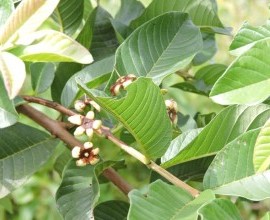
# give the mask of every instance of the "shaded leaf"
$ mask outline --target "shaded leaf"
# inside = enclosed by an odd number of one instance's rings
[[[185,14],[178,12],[171,12],[160,16],[146,23],[134,31],[121,45],[117,50],[116,55],[116,59],[115,72],[121,75],[126,75],[132,73],[138,76],[144,76],[151,77],[157,85],[160,83],[164,77],[184,67],[189,64],[195,55],[202,47],[202,38],[199,29],[192,23],[187,14]]]
[[[18,94],[24,82],[26,76],[26,72],[24,63],[17,57],[10,53],[6,52],[0,52],[0,70],[5,86],[6,89],[8,93],[9,98],[12,99]]]
[[[42,30],[33,33],[20,40],[21,45],[11,50],[15,55],[26,61],[37,62],[76,62],[84,64],[88,64],[94,61],[93,60],[92,56],[87,49],[82,46],[71,38],[59,32],[51,30]]]
[[[267,119],[270,117],[270,106],[262,104],[255,106],[241,106],[237,105],[228,107],[218,114],[201,132],[191,143],[178,153],[175,157],[163,164],[166,168],[170,164],[178,164],[183,162],[188,161],[207,156],[215,155],[219,151],[227,144],[242,134],[250,130],[262,127]]]
[[[49,158],[52,154],[54,149],[58,142],[58,140],[52,138],[47,134],[29,126],[18,123],[14,125],[4,129],[0,129],[0,164],[1,168],[0,177],[0,197],[4,197],[12,191],[20,186],[25,183],[27,179],[43,165]]]
[[[3,27],[0,32],[0,41],[2,45],[7,42],[11,43],[38,29],[38,28],[50,15],[56,7],[60,0],[35,0],[34,2],[31,0],[23,0],[9,18]]]
[[[36,94],[39,94],[45,92],[51,85],[53,81],[54,77],[55,68],[54,64],[50,63],[32,63],[30,67],[31,75],[31,79],[32,87]]]
[[[0,6],[0,31],[2,27],[3,27],[7,20],[10,15],[14,9],[13,1],[11,0],[2,0]]]
[[[256,143],[254,149],[253,159],[254,167],[255,171],[258,172],[264,171],[268,169],[270,165],[270,121],[269,119],[261,130],[257,138]]]
[[[197,123],[198,128],[200,128],[204,127],[212,121],[216,115],[216,113],[202,114],[198,113],[200,114],[196,114],[195,117],[195,119]]]
[[[226,220],[230,219],[231,220],[240,220],[242,219],[239,212],[236,207],[230,200],[221,198],[220,198],[213,200],[204,206],[198,211],[202,219],[203,220],[214,220],[212,219]]]
[[[94,214],[95,220],[125,220],[127,216],[129,208],[129,204],[125,202],[121,201],[113,200],[114,201],[109,201],[101,203],[94,209]]]
[[[138,143],[142,148],[144,154],[150,158],[157,158],[163,155],[167,148],[171,140],[172,133],[171,124],[165,108],[164,100],[161,94],[159,87],[154,84],[151,79],[145,78],[138,78],[137,80],[127,87],[127,96],[120,99],[111,98],[103,94],[96,90],[88,89],[83,83],[79,82],[80,88],[91,98],[96,101],[99,105],[110,113],[122,123],[136,139]]]
[[[197,210],[206,203],[214,199],[214,194],[210,191],[204,191],[195,199],[188,193],[184,190],[180,188],[175,186],[169,185],[161,181],[156,181],[150,185],[146,196],[137,190],[134,190],[129,193],[130,203],[130,209],[128,215],[128,220],[146,220],[153,219],[158,220],[181,219],[197,219],[198,214]]]

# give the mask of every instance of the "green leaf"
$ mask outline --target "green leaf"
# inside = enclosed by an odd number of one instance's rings
[[[264,171],[268,169],[270,165],[270,121],[269,119],[261,130],[256,141],[255,148],[254,146],[253,162],[255,171],[258,172]]]
[[[202,219],[203,220],[212,220],[216,219],[223,220],[229,220],[227,219],[234,220],[240,220],[242,219],[239,212],[236,207],[230,200],[226,199],[219,198],[214,200],[204,206],[198,211]]]
[[[63,216],[65,220],[74,220],[72,219],[89,220],[93,215],[93,210],[99,196],[99,187],[96,175],[94,170],[94,166],[90,166],[80,167],[76,166],[75,161],[71,160],[67,165],[63,173],[63,177],[62,182],[56,193],[56,201],[60,212]]]
[[[10,53],[6,52],[0,52],[0,70],[5,86],[6,89],[8,93],[9,98],[12,99],[18,94],[20,90],[23,85],[26,75],[26,72],[24,63],[17,57]]]
[[[39,94],[45,92],[51,85],[53,81],[54,77],[55,67],[53,63],[32,63],[30,67],[31,75],[31,79],[32,87],[36,94]]]
[[[138,76],[144,76],[151,77],[156,84],[160,84],[163,78],[177,70],[183,68],[188,64],[189,64],[195,55],[202,47],[202,38],[199,29],[192,23],[187,14],[185,14],[178,12],[171,12],[160,16],[146,23],[134,31],[121,45],[117,50],[116,55],[116,59],[115,72],[121,75],[126,75],[132,73]]]
[[[15,55],[26,61],[37,62],[76,62],[84,64],[88,64],[94,61],[93,60],[92,56],[87,49],[82,46],[77,42],[71,38],[66,35],[56,31],[50,30],[41,30],[28,35],[20,40],[18,43],[21,45],[11,50]]]
[[[265,25],[257,27],[250,26],[246,21],[237,33],[232,42],[230,46],[230,53],[236,56],[240,55],[251,48],[252,47],[258,42],[270,37],[270,20],[267,20],[267,22]]]
[[[13,12],[14,8],[13,1],[11,0],[2,0],[0,6],[0,31],[2,27],[3,27],[11,13]]]
[[[213,31],[219,33],[228,34],[228,30],[225,29],[218,17],[216,7],[215,1],[209,0],[204,0],[203,5],[200,0],[183,1],[179,0],[169,0],[171,1],[163,0],[153,0],[149,6],[145,10],[143,14],[137,19],[130,24],[134,28],[138,27],[144,23],[154,18],[167,12],[173,11],[184,12],[189,14],[192,20],[195,25],[199,26],[207,31]]]
[[[103,108],[110,113],[124,125],[135,138],[139,145],[142,149],[144,154],[151,159],[161,157],[166,150],[171,140],[172,133],[171,124],[165,108],[164,100],[161,94],[159,87],[154,84],[151,79],[145,78],[138,78],[137,80],[127,87],[127,96],[120,99],[101,96],[100,91],[98,94],[96,90],[88,89],[83,83],[79,83],[80,88]]]
[[[95,220],[126,220],[129,208],[129,204],[125,202],[121,201],[113,200],[114,201],[109,201],[101,203],[94,209],[94,214]]]
[[[0,164],[1,168],[0,177],[0,197],[4,197],[12,191],[20,186],[25,183],[27,179],[43,165],[49,158],[52,154],[54,149],[58,142],[58,140],[51,137],[47,134],[29,126],[18,123],[14,125],[4,129],[0,129]]]
[[[270,220],[270,212],[268,212],[263,216],[264,217],[259,220]]]
[[[110,56],[114,54],[118,46],[118,42],[113,28],[111,22],[112,17],[111,16],[108,12],[101,7],[97,7],[92,13],[96,13],[93,36],[91,45],[90,50],[95,60],[100,60],[106,57]]]
[[[255,104],[263,101],[270,96],[270,89],[269,85],[270,79],[270,66],[269,62],[270,54],[270,39],[266,39],[257,43],[250,49],[241,55],[229,66],[225,72],[219,79],[215,84],[210,94],[211,98],[217,103],[225,105],[234,104]]]
[[[60,0],[36,0],[33,4],[33,0],[23,0],[19,5],[6,22],[0,32],[0,41],[2,45],[8,42],[11,43],[32,32],[38,29],[41,24],[47,19],[56,7]]]
[[[13,104],[13,103],[9,98],[5,87],[4,83],[1,76],[0,78],[0,94],[1,92],[0,99],[0,129],[3,128],[10,126],[17,122],[18,118],[18,115]]]
[[[191,143],[178,153],[175,157],[163,164],[164,167],[168,167],[169,165],[173,165],[200,158],[207,156],[215,155],[219,151],[227,144],[242,134],[252,129],[261,128],[270,116],[270,107],[267,105],[261,104],[256,106],[241,106],[237,105],[228,107],[218,114],[201,132]]]
[[[128,215],[128,220],[147,220],[151,219],[160,220],[181,219],[185,220],[190,219],[197,219],[198,214],[197,210],[206,203],[214,199],[214,194],[210,191],[204,191],[195,199],[188,193],[184,190],[180,188],[175,186],[169,185],[161,181],[156,181],[150,185],[146,196],[137,190],[134,190],[129,193],[130,203],[130,209]]]
[[[114,56],[112,56],[103,59],[92,64],[86,67],[80,71],[78,72],[69,79],[66,84],[62,91],[61,98],[61,102],[64,106],[69,107],[73,104],[74,100],[78,97],[80,93],[79,89],[77,85],[76,78],[79,77],[88,87],[93,88],[94,88],[108,80],[109,76],[113,69],[114,61]]]
[[[63,32],[68,35],[71,36],[75,33],[80,26],[83,18],[84,6],[84,0],[60,0],[60,1],[52,16],[53,16],[53,18],[58,24],[61,32]]]

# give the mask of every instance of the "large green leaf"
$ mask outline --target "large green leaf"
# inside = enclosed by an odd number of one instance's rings
[[[210,94],[211,98],[216,102],[220,104],[226,105],[233,104],[255,104],[263,101],[270,96],[270,89],[269,85],[270,79],[270,66],[269,62],[270,56],[270,38],[268,38],[255,44],[253,47],[238,57],[227,69],[223,75],[219,79],[214,86]]]
[[[0,129],[0,165],[1,169],[0,176],[0,197],[3,197],[8,194],[15,189],[25,183],[27,179],[45,163],[52,154],[54,149],[58,142],[58,140],[50,137],[49,135],[34,128],[19,123],[4,129]]]
[[[188,15],[180,12],[171,12],[160,16],[146,23],[137,29],[121,44],[116,53],[116,59],[115,72],[121,75],[126,75],[132,73],[138,76],[144,76],[151,77],[157,85],[160,83],[164,77],[171,73],[184,67],[189,64],[198,51],[202,48],[202,38],[199,30],[192,22],[189,18]]]
[[[87,95],[88,95],[102,107],[118,119],[129,131],[135,138],[140,146],[142,147],[143,153],[151,159],[161,157],[166,150],[171,140],[172,133],[171,124],[165,108],[164,100],[160,91],[159,87],[154,84],[151,79],[141,77],[127,87],[127,96],[120,99],[111,98],[103,95],[98,90],[88,89],[83,83],[79,83],[79,85]]]
[[[209,0],[204,0],[203,2],[199,0],[191,0],[187,1],[177,0],[169,0],[171,1],[163,0],[153,0],[151,4],[148,6],[144,12],[139,18],[132,22],[131,27],[135,28],[152,19],[158,16],[167,12],[174,11],[185,12],[189,14],[194,24],[208,31],[210,30],[214,31],[218,33],[223,33],[228,34],[228,31],[224,29],[222,24],[217,15],[217,13],[215,1]]]
[[[53,14],[53,16],[54,20],[58,23],[60,31],[63,32],[68,35],[71,36],[75,33],[81,24],[83,18],[84,6],[84,0],[60,0],[59,4],[58,5]]]
[[[196,220],[198,216],[197,212],[199,208],[210,201],[214,199],[214,194],[210,191],[204,191],[195,200],[192,196],[182,189],[175,186],[169,185],[161,181],[156,181],[150,185],[149,189],[146,195],[143,194],[137,190],[134,190],[129,193],[130,203],[130,208],[128,216],[128,220],[147,220],[151,219],[160,220],[167,220],[178,219],[189,220],[193,219]]]
[[[99,187],[96,175],[94,170],[94,166],[90,166],[80,167],[76,166],[75,161],[71,160],[67,165],[63,173],[63,177],[62,182],[56,193],[56,201],[60,212],[63,216],[65,220],[74,220],[72,219],[89,220],[93,215],[93,210],[99,196]]]
[[[32,63],[30,67],[31,75],[31,79],[32,87],[36,94],[39,94],[44,92],[50,87],[52,83],[54,78],[55,66],[53,63]]]
[[[254,149],[253,160],[255,170],[258,172],[264,171],[269,168],[270,164],[270,121],[269,119],[261,130],[256,142]]]
[[[23,0],[9,18],[6,23],[3,27],[0,32],[0,41],[2,45],[7,42],[11,43],[38,29],[38,28],[50,15],[56,7],[60,0],[34,0],[36,1],[28,0]]]
[[[203,183],[205,188],[211,188],[215,193],[220,194],[228,195],[239,196],[252,200],[262,200],[270,197],[270,170],[258,174],[254,174],[253,160],[253,156],[254,146],[259,133],[260,129],[255,129],[243,134],[233,141],[224,147],[216,156],[206,173],[204,179]]]
[[[264,217],[259,220],[270,220],[270,212],[268,212],[263,216]]]
[[[22,60],[10,53],[6,52],[0,52],[0,72],[2,76],[4,83],[10,99],[12,99],[18,94],[20,90],[23,85],[26,75],[25,65],[24,64]]]
[[[79,90],[77,85],[76,78],[79,77],[88,87],[93,88],[97,87],[99,85],[108,80],[113,69],[114,61],[114,56],[112,56],[103,59],[92,64],[86,67],[71,77],[67,82],[64,88],[63,89],[61,96],[61,103],[65,106],[70,107],[74,101],[79,95]]]
[[[50,30],[41,30],[28,35],[20,39],[19,44],[22,44],[17,47],[11,50],[15,55],[26,61],[37,62],[76,62],[84,64],[88,64],[94,61],[93,60],[92,56],[87,49],[82,46],[77,42],[71,38],[66,35],[56,31]]]
[[[0,6],[0,31],[2,27],[3,27],[7,20],[10,15],[14,9],[13,1],[11,0],[2,0]]]
[[[255,106],[241,106],[237,105],[228,107],[218,114],[201,132],[191,143],[178,153],[175,157],[163,164],[164,167],[175,165],[183,162],[188,161],[207,156],[214,155],[219,151],[227,144],[242,134],[250,130],[262,127],[267,120],[270,116],[270,106],[262,104]]]
[[[99,204],[94,210],[94,214],[95,220],[126,220],[129,208],[129,204],[125,202],[121,201],[113,200],[114,201],[109,201],[102,203]]]
[[[9,98],[3,81],[1,75],[0,77],[0,94],[1,92],[0,99],[0,129],[3,128],[7,127],[16,123],[17,119],[18,119],[18,115],[16,111],[12,101]]]
[[[219,198],[214,200],[213,200],[204,206],[198,211],[202,219],[203,220],[216,220],[214,219],[223,220],[240,220],[242,219],[238,210],[234,204],[229,200],[227,199]]]

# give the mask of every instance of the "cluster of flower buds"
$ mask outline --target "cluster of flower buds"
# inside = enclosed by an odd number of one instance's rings
[[[102,110],[101,109],[99,105],[94,101],[88,98],[87,98],[83,100],[76,100],[74,104],[74,106],[75,110],[79,112],[83,112],[85,109],[87,105],[89,105],[94,106],[92,107],[98,111]]]
[[[165,100],[165,103],[168,115],[170,119],[173,124],[177,124],[178,119],[177,115],[178,109],[177,104],[174,100],[170,99],[171,100]]]
[[[116,83],[111,86],[110,91],[112,95],[116,96],[120,94],[120,89],[124,89],[125,90],[127,86],[131,84],[132,82],[136,80],[137,77],[136,76],[132,74],[128,74],[128,75],[120,77],[116,82],[114,82]]]
[[[93,148],[93,146],[92,142],[85,142],[83,147],[75,146],[72,150],[72,157],[76,159],[76,165],[79,166],[84,166],[88,164],[94,165],[99,162],[99,155],[98,157],[99,152],[99,148]]]

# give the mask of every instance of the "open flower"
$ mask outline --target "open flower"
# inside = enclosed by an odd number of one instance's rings
[[[177,104],[174,100],[170,99],[171,100],[165,100],[165,103],[168,115],[170,119],[173,124],[177,124],[178,118],[177,114],[178,108]]]
[[[88,164],[95,165],[98,161],[99,163],[99,155],[98,157],[99,152],[99,148],[93,148],[93,144],[90,142],[86,142],[83,147],[76,146],[71,150],[72,157],[77,159],[76,164],[78,166],[84,166]]]
[[[133,74],[129,74],[125,76],[123,76],[118,79],[117,80],[114,85],[111,86],[110,90],[111,94],[115,96],[119,95],[120,91],[120,89],[126,89],[126,87],[132,83],[132,82],[136,80],[137,77]]]

